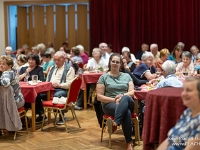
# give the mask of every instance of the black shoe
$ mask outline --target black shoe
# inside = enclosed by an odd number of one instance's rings
[[[43,115],[39,115],[36,119],[36,123],[41,123],[43,119]],[[45,122],[47,119],[46,114],[45,116]]]
[[[57,125],[64,125],[64,121],[63,123],[62,118],[59,118],[59,122],[58,120]],[[64,119],[65,123],[67,119],[65,116]]]

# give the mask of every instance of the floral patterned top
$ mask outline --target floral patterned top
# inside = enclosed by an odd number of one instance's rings
[[[188,140],[192,140],[192,139],[196,140],[200,139],[200,114],[197,116],[193,118],[191,108],[190,110],[189,108],[184,111],[176,125],[168,132],[168,141],[169,145],[168,150],[179,150],[185,149],[186,145]]]
[[[5,71],[3,72],[1,77],[0,78],[0,86],[2,86],[7,87],[11,85],[13,89],[14,93],[14,98],[17,104],[18,103],[24,101],[24,98],[21,92],[21,87],[20,89],[19,81],[17,77],[15,72],[12,70],[7,70],[9,71]]]

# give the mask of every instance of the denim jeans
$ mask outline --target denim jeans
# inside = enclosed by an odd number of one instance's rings
[[[69,90],[59,88],[55,88],[54,98],[55,97],[59,97],[59,98],[63,97],[67,97],[68,91]],[[64,112],[66,111],[62,110],[62,113],[64,117]],[[60,114],[59,117],[60,119],[58,120],[61,120],[61,118]]]
[[[54,98],[55,97],[59,97],[59,98],[63,97],[67,97],[68,91],[69,90],[59,88],[55,88]]]
[[[132,98],[128,96],[124,95],[121,99],[119,104],[117,106],[115,102],[105,103],[103,106],[103,112],[108,115],[114,116],[114,123],[115,121],[118,125],[122,124],[122,128],[125,138],[125,139],[127,143],[132,142],[132,137],[131,139],[132,133],[132,128],[131,113],[133,112],[134,108],[134,102]]]

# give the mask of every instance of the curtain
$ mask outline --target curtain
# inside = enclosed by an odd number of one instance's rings
[[[157,43],[160,51],[163,48],[168,48],[171,52],[175,45],[180,41],[185,43],[185,50],[189,50],[192,45],[199,47],[200,25],[200,2],[196,0],[133,0],[90,0],[90,46],[91,50],[96,47],[98,47],[99,43],[104,42],[108,43],[113,45],[113,51],[116,52],[121,53],[121,49],[125,46],[129,47],[132,53],[136,54],[141,48],[142,43],[152,44],[153,43]]]

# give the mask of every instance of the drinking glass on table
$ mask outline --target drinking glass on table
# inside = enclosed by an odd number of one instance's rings
[[[89,72],[93,71],[93,67],[89,67],[88,70]]]
[[[28,84],[28,80],[30,76],[30,75],[27,71],[25,78],[24,79],[27,84]]]
[[[32,83],[38,83],[38,75],[32,75]]]

